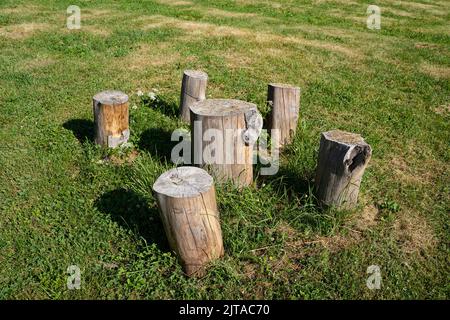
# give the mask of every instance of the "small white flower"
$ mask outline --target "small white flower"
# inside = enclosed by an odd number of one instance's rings
[[[142,95],[143,97],[143,92],[140,90],[137,91],[137,96],[141,97]]]
[[[153,101],[156,100],[156,94],[153,92],[149,92],[148,94],[149,98]]]

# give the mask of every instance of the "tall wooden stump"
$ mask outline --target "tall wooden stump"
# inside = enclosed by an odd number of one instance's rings
[[[261,132],[262,126],[262,118],[255,104],[233,99],[206,99],[191,106],[192,162],[196,165],[206,168],[215,176],[218,181],[223,182],[230,180],[240,187],[247,186],[253,182],[253,147]]]
[[[123,143],[128,141],[130,132],[129,129],[129,114],[128,97],[125,93],[118,91],[104,91],[93,96],[93,106],[95,129],[95,143],[108,147],[114,148]]]
[[[205,72],[196,70],[185,70],[183,74],[181,91],[180,106],[180,115],[182,119],[187,122],[190,122],[190,112],[189,107],[194,103],[200,101],[205,100],[206,96],[206,91],[208,76]]]
[[[203,169],[195,167],[178,167],[170,170],[162,174],[156,181],[153,186],[165,231],[171,248],[176,252],[188,276],[202,274],[206,263],[223,255],[223,243],[214,185],[212,177]]]
[[[338,130],[334,130],[322,133],[320,142],[318,163],[315,181],[317,198],[320,204],[326,206],[333,206],[339,209],[350,209],[356,206],[361,180],[365,169],[371,157],[372,149],[359,134],[355,134]]]
[[[270,107],[271,105],[271,111],[268,118],[268,130],[275,129],[279,130],[279,145],[280,147],[291,142],[296,131],[299,117],[300,93],[300,89],[301,88],[285,84],[272,83],[268,85],[268,91],[267,100]]]

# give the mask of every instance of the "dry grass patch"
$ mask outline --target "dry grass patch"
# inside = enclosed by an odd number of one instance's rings
[[[112,17],[119,16],[117,15],[122,15],[124,14],[118,11],[103,9],[81,9],[81,22],[85,19],[92,19],[101,18],[108,17],[106,18]]]
[[[432,4],[428,4],[416,2],[402,1],[398,1],[393,4],[395,4],[402,7],[406,10],[411,11],[411,9],[421,13],[420,14],[420,15],[425,14],[436,16],[443,16],[447,15],[449,11],[449,7],[448,2],[444,4],[442,3],[438,5],[438,3]]]
[[[294,263],[299,259],[319,253],[323,248],[331,252],[337,252],[356,244],[364,239],[364,231],[376,226],[379,214],[379,211],[371,201],[362,206],[361,210],[356,212],[347,220],[343,226],[346,232],[342,232],[332,236],[316,236],[311,239],[301,239],[297,230],[285,222],[280,222],[274,230],[268,230],[268,234],[275,232],[282,235],[285,239],[285,245],[283,249],[283,259],[277,258],[273,263],[276,270],[284,268],[295,269],[300,267]],[[268,249],[272,246],[267,247],[259,248],[252,251],[254,254],[259,255],[263,254]],[[364,195],[361,195],[361,202],[364,202]]]
[[[17,7],[6,8],[0,9],[0,13],[5,14],[25,15],[35,14],[38,12],[47,11],[43,7],[35,5],[21,5]]]
[[[255,62],[255,61],[254,57],[250,57],[248,53],[244,53],[233,50],[229,50],[227,51],[218,53],[224,60],[226,64],[229,68],[250,68]]]
[[[390,7],[382,7],[381,9],[381,13],[391,13],[394,15],[404,17],[412,17],[417,16],[412,12],[408,11],[394,8]],[[383,17],[382,18],[383,20]]]
[[[248,37],[251,32],[252,31],[233,27],[225,26],[220,26],[208,23],[195,22],[189,21],[185,21],[183,22],[177,23],[176,27],[190,33],[190,35],[205,36],[212,36],[216,37],[225,36]]]
[[[21,62],[18,67],[18,68],[23,71],[31,71],[37,69],[44,68],[57,62],[56,61],[55,59],[50,57],[37,57]]]
[[[7,38],[17,40],[25,39],[33,35],[37,32],[51,30],[51,25],[44,23],[21,23],[23,24],[18,24],[0,27],[0,35]]]
[[[420,71],[434,78],[439,79],[449,79],[450,77],[450,67],[443,66],[430,64],[425,62],[420,65]]]
[[[217,17],[236,18],[249,18],[256,17],[259,15],[252,13],[247,13],[235,12],[227,11],[215,8],[206,8],[201,11],[207,15],[211,15]]]
[[[436,114],[443,115],[449,115],[450,113],[450,104],[442,105],[441,105],[433,109]]]
[[[192,5],[194,4],[190,1],[178,0],[158,0],[157,2],[161,4],[173,6],[183,6]]]
[[[397,154],[389,156],[386,156],[384,160],[374,158],[371,160],[373,165],[382,170],[384,173],[389,175],[389,179],[404,186],[409,185],[420,186],[424,187],[431,186],[443,174],[447,167],[447,165],[433,157],[433,151],[425,147],[418,149],[415,147],[421,143],[413,140],[409,142],[406,150],[402,151],[402,155]],[[392,141],[392,147],[397,150],[401,150],[402,146],[396,146],[397,141]]]
[[[405,7],[405,9],[407,9],[411,10],[411,8],[415,9],[424,10],[433,10],[439,8],[439,7],[433,4],[428,4],[416,2],[404,1],[397,1],[393,3],[395,4],[394,5]]]
[[[170,27],[180,29],[188,33],[184,39],[188,38],[191,39],[195,36],[196,40],[199,36],[238,36],[243,37],[247,36],[251,34],[251,30],[247,30],[243,29],[225,26],[220,26],[204,22],[198,22],[178,19],[171,17],[159,15],[152,16],[148,16],[141,19],[139,19],[145,23],[142,27],[144,31],[145,30],[161,27]]]
[[[111,35],[111,33],[112,33],[110,29],[102,27],[90,25],[82,25],[80,31],[87,32],[91,34],[105,37]]]
[[[415,171],[413,166],[408,163],[406,159],[400,156],[395,156],[388,161],[391,165],[392,173],[397,177],[399,181],[405,182],[407,184],[413,184],[418,185],[430,183],[430,177]]]
[[[158,0],[158,3],[171,6],[178,6],[176,7],[184,6],[188,6],[191,8],[198,10],[203,13],[209,16],[224,17],[236,18],[251,17],[258,16],[253,13],[246,13],[227,11],[219,9],[218,8],[197,6],[193,3],[189,1],[171,0]]]
[[[255,32],[249,29],[226,26],[221,26],[209,23],[184,20],[159,15],[144,17],[140,20],[143,22],[142,29],[145,30],[162,27],[169,27],[181,29],[187,34],[177,39],[184,41],[196,40],[202,37],[220,37],[229,36],[243,38],[249,41],[271,47],[276,43],[288,43],[308,47],[312,47],[342,54],[355,59],[361,58],[362,54],[358,50],[330,42],[315,40],[310,40],[298,37],[290,36],[283,36],[265,32]]]
[[[354,222],[355,229],[359,231],[364,231],[376,225],[379,214],[379,210],[378,209],[373,203],[368,203],[370,204],[365,205],[361,211],[361,212],[356,213],[357,216]]]
[[[428,223],[427,220],[418,213],[410,209],[404,209],[398,213],[398,217],[394,224],[394,234],[397,241],[403,251],[408,254],[415,253],[421,253],[436,246],[437,242],[433,229]]]
[[[120,65],[123,70],[134,71],[144,70],[149,67],[160,67],[165,65],[174,63],[180,61],[180,57],[179,53],[175,51],[166,43],[163,43],[153,46],[146,44],[141,44],[139,48],[128,55],[120,59]]]
[[[284,6],[282,3],[268,0],[262,0],[257,2],[259,3],[259,4],[267,6],[271,6],[273,8],[278,9],[283,7]],[[245,5],[253,5],[255,4],[255,0],[235,0],[236,4]]]
[[[440,47],[436,44],[426,43],[416,43],[415,42],[414,47],[420,49],[426,48],[435,49],[439,48]]]
[[[363,6],[359,3],[354,1],[348,0],[314,0],[313,3],[313,5],[315,5],[323,3],[327,3],[327,4],[331,3],[340,5],[357,6]]]

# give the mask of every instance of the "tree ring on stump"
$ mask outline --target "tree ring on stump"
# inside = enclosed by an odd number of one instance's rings
[[[153,190],[160,194],[176,198],[193,197],[208,192],[213,184],[213,178],[204,170],[197,167],[186,166],[184,167],[178,167],[170,170],[162,174],[156,181],[153,186]]]

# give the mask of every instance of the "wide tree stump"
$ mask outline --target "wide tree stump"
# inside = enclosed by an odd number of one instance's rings
[[[205,170],[195,167],[178,167],[163,173],[156,181],[153,186],[165,231],[171,248],[175,251],[187,275],[201,275],[207,263],[223,255],[223,241],[213,179]]]
[[[180,115],[183,121],[190,122],[190,111],[189,107],[196,102],[200,101],[205,100],[206,96],[206,91],[208,76],[205,72],[196,70],[185,70],[183,74],[181,91],[180,104]]]
[[[125,93],[118,91],[105,91],[95,95],[93,98],[93,106],[95,129],[95,143],[104,146],[114,148],[123,143],[128,141],[130,133],[129,128],[129,112],[128,97]]]
[[[339,130],[334,130],[322,133],[319,150],[318,163],[315,180],[316,190],[316,196],[320,205],[325,206],[332,206],[341,209],[350,209],[356,206],[361,180],[365,169],[371,157],[372,151],[371,147],[364,140],[360,135]]]
[[[271,109],[268,119],[268,129],[270,130],[274,129],[279,130],[279,145],[280,147],[291,142],[295,134],[297,127],[299,116],[300,94],[300,88],[286,84],[272,83],[268,85],[267,101]]]
[[[232,181],[235,185],[242,187],[251,184],[253,180],[253,147],[261,132],[262,126],[262,118],[255,104],[233,99],[206,99],[191,106],[191,129],[192,139],[191,147],[192,163],[207,169],[220,182]]]

